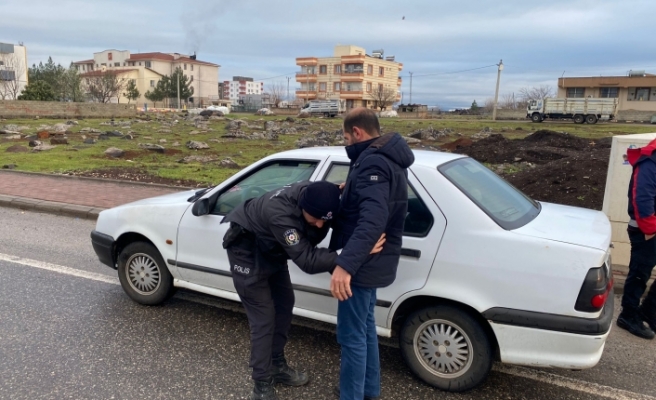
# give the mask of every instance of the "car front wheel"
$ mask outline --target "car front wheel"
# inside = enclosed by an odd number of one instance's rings
[[[173,279],[164,262],[159,252],[153,245],[143,242],[136,242],[128,245],[122,250],[119,256],[118,273],[120,282],[124,290],[130,298],[139,303],[145,305],[157,305],[167,300],[174,292]]]
[[[413,372],[420,378],[429,384],[445,391],[458,392],[465,391],[473,388],[485,380],[492,366],[493,354],[489,338],[479,322],[466,312],[455,307],[445,305],[426,308],[411,314],[405,322],[400,335],[400,346],[403,358]]]

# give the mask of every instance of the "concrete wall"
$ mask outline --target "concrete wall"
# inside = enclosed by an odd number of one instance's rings
[[[81,118],[79,117],[92,118],[96,117],[103,118],[109,118],[114,117],[123,118],[127,118],[136,116],[136,108],[134,104],[117,104],[83,103],[47,102],[33,101],[0,101],[0,117],[7,118],[29,118],[37,116],[41,117],[62,118]]]
[[[656,111],[629,110],[619,110],[618,113],[617,120],[620,121],[635,121],[633,122],[643,121],[647,122],[650,121],[652,116],[656,115]]]

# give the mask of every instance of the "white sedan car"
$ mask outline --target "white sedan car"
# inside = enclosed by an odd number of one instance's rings
[[[512,364],[579,369],[594,367],[600,359],[611,325],[613,305],[610,253],[611,227],[605,215],[598,211],[533,201],[472,158],[448,153],[415,151],[416,161],[409,170],[409,205],[397,278],[391,286],[379,290],[375,313],[378,334],[387,337],[398,337],[403,357],[410,369],[428,384],[449,391],[465,391],[484,381],[494,360]],[[164,302],[179,287],[237,301],[226,253],[220,243],[229,224],[220,224],[225,215],[242,201],[299,180],[345,181],[349,165],[343,146],[294,150],[269,156],[243,170],[216,187],[198,191],[188,191],[130,203],[101,212],[90,238],[100,261],[117,270],[123,289],[133,300],[152,306]],[[290,272],[296,295],[295,315],[336,324],[337,300],[330,296],[330,274],[307,275],[290,261]],[[320,246],[327,246],[329,237]]]

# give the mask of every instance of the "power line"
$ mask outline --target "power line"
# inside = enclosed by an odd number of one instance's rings
[[[489,65],[470,69],[456,71],[444,72],[426,74],[416,75],[412,75],[415,77],[422,77],[429,76],[442,75],[460,73],[467,72],[484,69],[497,66],[497,64],[491,64],[493,65]]]

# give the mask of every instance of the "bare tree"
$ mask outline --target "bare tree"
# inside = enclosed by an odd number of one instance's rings
[[[546,85],[542,85],[538,87],[524,87],[519,90],[519,97],[525,102],[533,100],[543,100],[546,98],[554,97],[554,90],[552,86]]]
[[[392,88],[379,87],[373,90],[369,93],[373,97],[374,105],[375,107],[380,109],[381,111],[392,105],[395,101],[396,103],[397,94],[396,90]]]
[[[85,79],[87,90],[91,98],[98,102],[107,103],[114,97],[118,98],[127,83],[127,79],[123,78],[119,78],[116,72],[109,70],[107,71],[96,71],[86,74]]]
[[[20,94],[23,88],[27,84],[23,76],[26,71],[26,66],[21,58],[16,53],[9,53],[0,57],[0,99],[16,100]]]
[[[269,96],[269,103],[276,107],[278,107],[281,101],[285,98],[286,94],[286,86],[281,82],[274,82],[268,86],[266,92]]]

